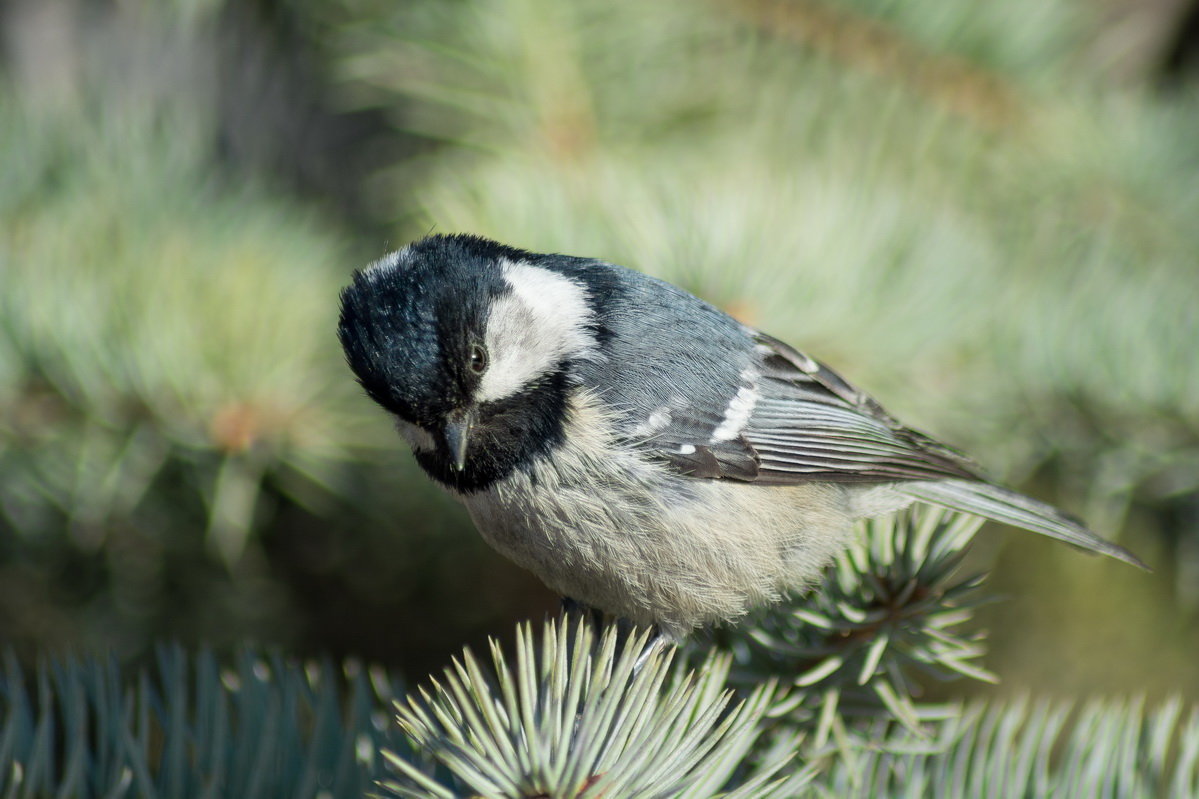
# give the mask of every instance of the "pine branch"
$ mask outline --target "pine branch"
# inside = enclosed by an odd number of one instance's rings
[[[895,751],[902,746],[863,747],[853,759],[840,759],[813,786],[818,795],[845,796],[951,798],[982,795],[1042,799],[1053,797],[1116,796],[1126,799],[1183,799],[1199,795],[1199,710],[1186,711],[1177,697],[1150,711],[1141,700],[1093,700],[1073,710],[1068,703],[1020,699],[990,706],[977,702],[968,704],[942,728],[937,739],[914,751]],[[888,735],[880,725],[874,725],[866,734]]]
[[[723,638],[737,656],[736,682],[750,685],[766,678],[779,679],[785,687],[770,714],[811,733],[808,750],[817,757],[831,740],[845,737],[860,718],[897,720],[911,732],[924,735],[946,715],[943,706],[920,706],[913,698],[920,690],[920,678],[946,680],[963,676],[992,682],[996,678],[977,662],[983,653],[983,633],[963,628],[974,608],[987,600],[978,591],[983,575],[957,576],[957,571],[980,520],[923,506],[911,511],[866,522],[856,544],[839,557],[819,587],[785,605],[758,613]]]
[[[522,627],[514,661],[493,650],[494,672],[465,654],[436,687],[405,697],[399,709],[415,749],[384,710],[398,693],[400,681],[377,670],[290,661],[243,651],[233,668],[221,668],[209,652],[190,657],[177,648],[161,650],[156,668],[132,681],[111,660],[64,658],[43,662],[28,680],[9,654],[0,680],[0,796],[272,798],[360,797],[384,777],[383,750],[396,772],[384,789],[407,797],[588,797],[645,796],[740,797],[852,796],[957,798],[986,794],[1030,797],[1109,796],[1179,799],[1199,795],[1199,711],[1174,698],[1151,710],[1140,700],[1092,701],[1080,706],[1027,699],[952,707],[944,720],[919,738],[884,718],[846,720],[842,744],[812,758],[797,733],[768,727],[769,685],[761,686],[739,703],[725,689],[729,657],[713,654],[698,672],[671,663],[671,647],[644,648],[644,635],[621,642],[610,628],[597,639],[587,626],[550,623],[535,642],[531,626]]]
[[[417,750],[426,753],[439,768],[433,769],[392,754],[388,758],[399,778],[384,785],[397,796],[418,799],[479,795],[518,798],[627,796],[704,797],[792,796],[809,775],[795,771],[786,779],[775,777],[791,758],[793,749],[751,770],[741,764],[761,732],[757,723],[771,704],[774,682],[765,681],[737,703],[724,685],[730,662],[726,655],[711,655],[692,671],[672,668],[675,649],[649,640],[648,630],[623,633],[617,625],[608,625],[597,638],[589,623],[569,616],[545,624],[538,643],[529,624],[519,627],[514,664],[492,643],[492,669],[485,669],[468,650],[438,679],[397,705],[400,722]]]
[[[329,661],[302,663],[243,650],[233,668],[223,669],[209,651],[192,656],[176,647],[160,649],[154,676],[144,672],[131,682],[112,659],[67,657],[41,663],[29,683],[10,652],[0,677],[0,797],[56,796],[73,798],[137,796],[141,799],[201,797],[327,799],[359,799],[383,773],[381,749],[407,753],[406,744],[381,710],[400,691],[397,678],[350,663],[339,670]]]

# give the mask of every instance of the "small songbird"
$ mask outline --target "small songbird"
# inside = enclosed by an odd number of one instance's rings
[[[596,259],[527,252],[472,235],[437,235],[419,240],[360,271],[342,294],[339,334],[350,367],[370,397],[392,414],[424,471],[462,500],[485,540],[567,598],[680,638],[697,626],[729,620],[813,583],[837,552],[847,545],[855,520],[889,513],[919,501],[1021,527],[1143,567],[1138,559],[1058,510],[993,483],[965,456],[896,421],[881,406],[821,363],[666,282]]]

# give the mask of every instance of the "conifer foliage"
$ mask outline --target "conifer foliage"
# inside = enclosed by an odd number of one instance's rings
[[[0,686],[0,797],[357,797],[373,790],[408,799],[486,796],[507,799],[627,797],[969,796],[973,795],[1187,797],[1199,792],[1199,712],[1174,699],[1151,708],[1139,700],[1092,701],[1080,706],[1019,699],[1005,703],[929,704],[914,698],[927,678],[992,678],[979,664],[981,638],[967,631],[980,579],[956,574],[978,522],[940,511],[919,511],[865,524],[858,544],[842,555],[818,589],[723,632],[715,642],[700,636],[681,651],[645,631],[574,615],[518,626],[513,653],[493,641],[486,662],[467,650],[439,674],[407,687],[397,676],[357,664],[305,663],[246,650],[227,666],[205,651],[193,657],[176,648],[161,649],[153,670],[124,674],[111,660],[67,658],[43,662],[30,677],[8,655]]]

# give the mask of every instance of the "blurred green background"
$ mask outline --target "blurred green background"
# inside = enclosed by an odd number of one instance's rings
[[[668,278],[835,366],[905,420],[969,451],[998,475],[1083,516],[1156,567],[1150,576],[1009,530],[992,529],[973,556],[994,571],[990,590],[1005,597],[979,620],[992,634],[988,666],[1005,680],[990,692],[1199,694],[1199,4],[1191,0],[705,0],[407,0],[171,0],[4,0],[0,11],[0,642],[22,653],[105,648],[136,661],[165,639],[226,649],[249,639],[299,653],[354,654],[423,674],[461,647],[557,606],[557,598],[483,545],[462,511],[421,477],[388,421],[357,389],[335,343],[337,292],[353,269],[426,232],[472,231],[531,249],[602,257]]]

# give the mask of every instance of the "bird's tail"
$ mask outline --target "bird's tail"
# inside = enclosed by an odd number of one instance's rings
[[[984,482],[951,479],[935,481],[923,481],[900,484],[895,487],[917,500],[982,517],[1039,533],[1087,550],[1107,555],[1142,569],[1149,570],[1142,561],[1126,549],[1101,538],[1076,519],[1051,506],[997,485]]]

